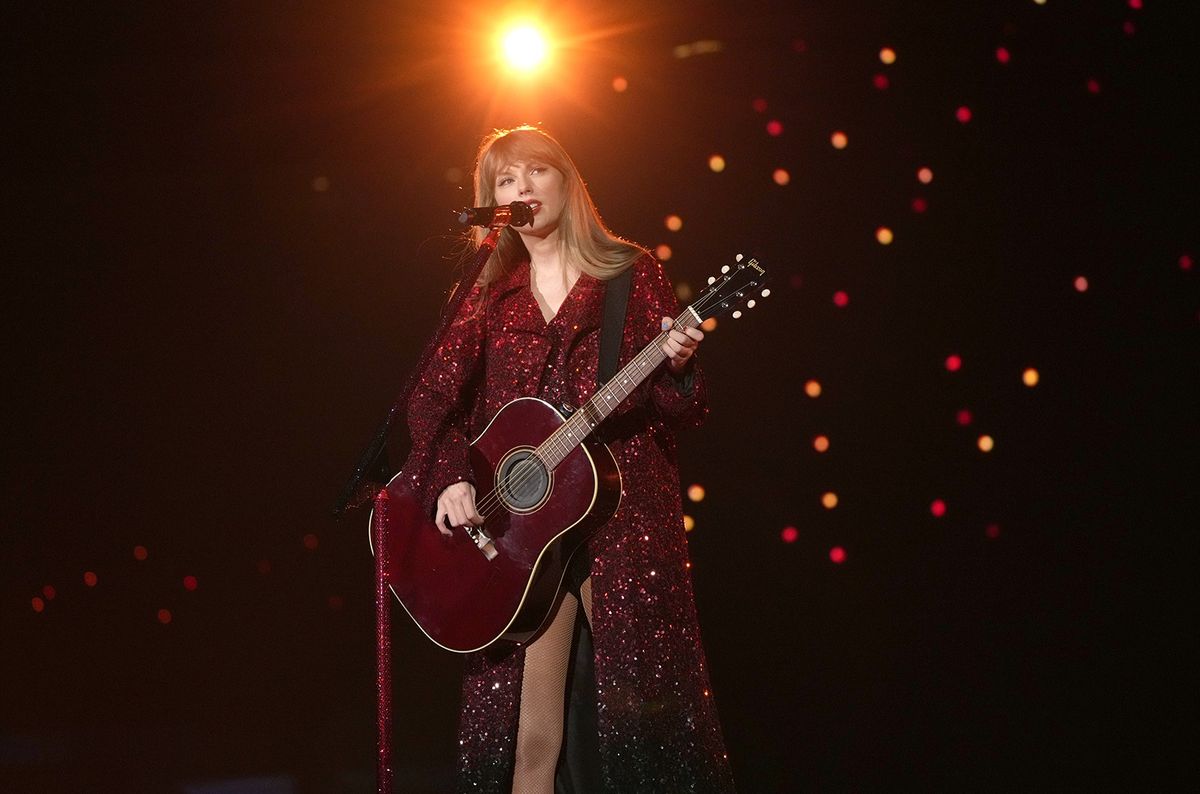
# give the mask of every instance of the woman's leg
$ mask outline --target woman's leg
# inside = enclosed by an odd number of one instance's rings
[[[535,640],[526,646],[514,769],[513,794],[552,794],[563,733],[565,685],[578,606],[578,602],[572,594],[567,593],[561,598],[548,628]]]

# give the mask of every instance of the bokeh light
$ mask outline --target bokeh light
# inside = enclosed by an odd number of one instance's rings
[[[1073,283],[1075,290],[1081,293],[1088,291],[1089,283],[1086,277],[1080,275],[1075,278]]]
[[[703,486],[697,484],[693,484],[687,488],[687,497],[693,502],[701,502],[705,498],[706,492]]]
[[[1181,270],[1186,271],[1191,271],[1193,267],[1193,258],[1188,254],[1182,254],[1178,260],[1178,264]]]
[[[928,203],[926,199],[922,197],[915,197],[911,203],[912,210],[916,213],[920,214],[925,212],[928,207]]]
[[[889,86],[889,78],[884,74],[878,73],[872,76],[872,85],[878,90],[886,90]]]
[[[879,59],[883,64],[888,65],[895,63],[897,57],[895,51],[890,47],[884,47],[879,52]]]
[[[889,245],[893,242],[894,238],[893,232],[890,228],[881,226],[876,229],[875,236],[877,241],[882,245]]]
[[[996,523],[989,523],[985,529],[985,533],[988,538],[994,539],[1000,536],[1000,526]]]
[[[142,561],[146,560],[148,557],[148,551],[146,547],[141,545],[134,546],[133,555],[135,560]]]
[[[930,184],[933,180],[933,171],[928,167],[920,167],[917,172],[917,179],[923,184]]]
[[[686,532],[690,532],[694,530],[695,526],[695,521],[693,517],[684,513],[683,518],[683,525]]]
[[[705,333],[709,333],[715,330],[718,326],[717,318],[711,317],[702,322],[700,327]]]
[[[964,105],[957,108],[955,112],[955,117],[959,122],[964,124],[969,122],[972,117],[972,112],[970,108]]]
[[[846,550],[840,546],[830,548],[829,557],[832,562],[836,564],[843,564],[847,558]]]
[[[813,440],[813,447],[817,452],[822,453],[826,452],[830,447],[830,442],[827,436],[823,435],[818,435]]]
[[[997,61],[1002,64],[1009,64],[1011,57],[1009,50],[1002,46],[995,49],[995,56]]]
[[[760,113],[764,113],[768,107],[768,101],[764,98],[755,98],[751,104],[753,111]]]
[[[159,622],[165,625],[171,623],[173,617],[171,611],[168,609],[163,608],[158,610],[157,614],[157,618]]]
[[[777,185],[784,186],[790,183],[790,175],[787,170],[780,168],[774,171],[772,176],[773,180]]]
[[[98,578],[96,573],[92,571],[86,571],[83,575],[83,581],[86,587],[94,587],[98,582]]]
[[[719,173],[724,171],[726,167],[726,162],[724,157],[718,154],[712,154],[708,160],[708,167],[715,173]]]
[[[836,131],[831,134],[830,140],[833,147],[838,150],[845,149],[848,144],[848,137],[844,132]]]
[[[54,600],[57,594],[56,588],[49,584],[43,586],[42,593],[46,600],[49,601]]]
[[[773,137],[779,137],[783,132],[783,124],[778,120],[771,120],[766,125],[767,134]]]
[[[655,250],[655,254],[658,259],[663,262],[670,260],[673,254],[672,248],[664,243],[656,246]]]
[[[987,453],[993,450],[994,446],[994,440],[992,436],[984,434],[980,436],[977,441],[977,445],[980,451]]]
[[[319,537],[314,533],[308,533],[303,536],[303,546],[310,551],[318,549],[319,543]]]
[[[682,229],[683,225],[683,219],[678,215],[673,214],[667,216],[664,221],[664,224],[667,229],[671,231],[678,231]]]
[[[1086,82],[1086,87],[1088,92],[1094,95],[1099,94],[1102,89],[1098,80],[1094,78],[1089,78]]]
[[[935,499],[930,505],[930,511],[933,516],[939,518],[945,515],[947,508],[946,503],[941,499]]]
[[[45,603],[41,597],[34,596],[31,600],[31,606],[34,612],[40,613],[44,611],[45,607]]]
[[[183,587],[189,591],[195,591],[198,586],[198,579],[193,575],[187,575],[183,577]]]
[[[837,494],[831,491],[822,494],[821,499],[822,506],[830,510],[837,507],[839,500]]]
[[[1037,385],[1040,379],[1040,375],[1037,369],[1030,367],[1025,369],[1022,375],[1022,380],[1025,385],[1029,387],[1033,387]]]
[[[612,87],[615,92],[622,93],[628,89],[628,80],[622,76],[615,76],[612,81]]]
[[[835,292],[832,299],[836,307],[843,308],[849,304],[850,299],[847,292],[840,290]]]
[[[964,408],[956,412],[956,422],[961,426],[969,426],[973,420],[973,416],[970,410]]]
[[[799,534],[797,528],[793,526],[787,526],[782,529],[780,534],[781,540],[785,543],[794,543],[797,539]]]
[[[962,365],[962,360],[960,356],[956,354],[951,354],[945,359],[944,363],[945,369],[951,372],[956,372],[960,370]]]
[[[820,396],[822,392],[822,387],[819,381],[810,378],[805,384],[804,389],[807,396],[814,399]]]

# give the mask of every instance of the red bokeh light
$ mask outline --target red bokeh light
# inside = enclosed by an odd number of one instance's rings
[[[34,596],[31,600],[31,606],[34,611],[40,613],[45,609],[45,603],[41,597]]]
[[[783,542],[788,543],[794,543],[797,539],[799,534],[797,528],[793,526],[786,526],[781,531],[780,536]]]
[[[946,512],[946,503],[940,499],[935,499],[930,506],[930,511],[933,516],[939,518],[944,516]]]
[[[881,73],[878,73],[873,76],[872,81],[875,88],[879,90],[886,90],[889,86],[889,80],[887,76]]]
[[[781,135],[783,131],[783,124],[777,120],[770,120],[766,126],[766,130],[769,135],[773,137],[777,137]]]
[[[196,577],[192,575],[186,575],[183,579],[183,585],[186,590],[191,591],[195,591],[199,585]]]
[[[148,555],[148,550],[143,546],[139,545],[134,547],[133,554],[134,558],[139,561],[143,561],[147,559]]]
[[[53,600],[56,596],[56,589],[52,585],[46,584],[42,589],[43,595],[47,601]]]
[[[1083,275],[1076,277],[1073,283],[1076,290],[1081,293],[1087,291],[1089,284],[1087,279]]]
[[[991,523],[986,527],[985,532],[986,536],[991,539],[997,538],[1000,534],[1000,526],[995,523]]]
[[[172,614],[170,610],[163,608],[165,609],[159,609],[157,613],[157,618],[160,623],[165,624],[171,623],[172,619]]]
[[[849,302],[849,295],[844,291],[839,290],[834,293],[833,298],[834,304],[839,308],[847,306]]]
[[[1178,264],[1181,270],[1186,271],[1190,271],[1193,267],[1194,263],[1192,257],[1187,254],[1182,254],[1178,260]]]
[[[1094,94],[1099,94],[1101,89],[1100,84],[1095,78],[1089,78],[1086,83],[1086,86],[1089,93]]]
[[[1128,36],[1133,36],[1136,32],[1136,26],[1132,20],[1128,20],[1123,23],[1123,32]]]
[[[1128,0],[1128,5],[1130,9],[1136,10],[1140,10],[1143,8],[1143,4],[1142,0]]]
[[[759,113],[763,113],[767,110],[768,104],[766,98],[755,98],[752,102],[752,106],[753,110]]]
[[[98,577],[93,571],[86,571],[83,576],[83,580],[86,586],[93,587],[98,583]]]
[[[319,539],[315,533],[307,533],[303,539],[303,544],[306,549],[311,550],[317,549],[319,545]]]
[[[926,199],[922,197],[915,197],[912,201],[912,210],[917,213],[924,213],[928,207],[928,203]]]
[[[960,356],[956,354],[950,354],[945,360],[944,364],[946,369],[951,372],[956,372],[960,370],[962,365],[962,360]]]
[[[832,562],[836,564],[842,564],[846,559],[846,552],[843,547],[835,546],[830,549],[829,557]]]
[[[996,49],[995,54],[996,60],[1002,64],[1010,63],[1010,52],[1005,47],[1001,46]]]
[[[967,409],[960,409],[956,414],[956,422],[961,426],[969,426],[973,420],[973,414]]]
[[[955,112],[956,119],[961,123],[968,123],[972,117],[972,113],[969,107],[965,106],[960,106]]]

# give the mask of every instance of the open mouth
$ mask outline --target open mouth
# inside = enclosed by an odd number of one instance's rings
[[[542,205],[540,201],[534,200],[530,200],[525,202],[530,208],[536,214]]]

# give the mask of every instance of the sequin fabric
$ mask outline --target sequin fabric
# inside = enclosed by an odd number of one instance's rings
[[[652,375],[597,431],[612,449],[622,472],[624,492],[617,514],[592,539],[593,634],[600,746],[607,792],[726,792],[734,788],[713,700],[693,601],[676,458],[675,429],[699,424],[707,412],[704,379],[696,368],[681,382],[663,368]],[[602,282],[582,274],[551,322],[546,323],[530,288],[529,264],[522,264],[493,284],[485,300],[476,286],[414,391],[408,414],[413,450],[401,473],[432,510],[437,496],[448,484],[471,479],[466,446],[504,404],[521,396],[538,396],[554,404],[582,405],[595,389],[604,290]],[[460,724],[459,789],[473,792],[504,792],[511,786],[524,650],[509,643],[467,656]],[[635,262],[620,356],[621,364],[633,357],[659,333],[661,317],[679,313],[671,286],[658,261],[647,255]]]

